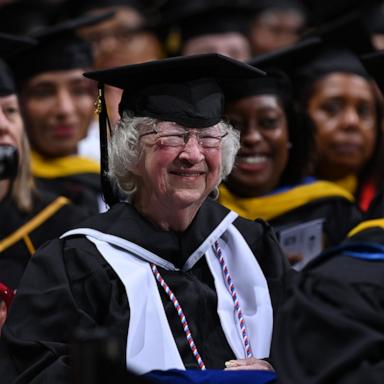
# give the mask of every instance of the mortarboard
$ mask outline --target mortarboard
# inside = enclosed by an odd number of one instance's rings
[[[210,126],[219,122],[222,118],[225,90],[221,88],[222,81],[259,77],[265,74],[258,69],[233,59],[217,54],[204,54],[180,57],[176,57],[86,73],[83,75],[99,82],[100,109],[100,130],[102,182],[104,195],[108,204],[113,203],[113,195],[107,184],[108,161],[107,144],[107,119],[103,88],[104,84],[124,89],[119,108],[120,116],[125,111],[138,116],[147,116],[163,120],[173,121],[188,127],[201,128]]]
[[[318,37],[307,37],[307,38],[300,40],[293,44],[286,47],[280,48],[270,52],[259,54],[247,62],[250,64],[268,72],[271,68],[289,73],[293,70],[292,69],[310,60],[317,51],[321,45],[322,40]]]
[[[6,59],[9,58],[16,53],[29,48],[35,44],[34,40],[30,38],[11,35],[5,34],[0,33],[0,96],[10,95],[16,93],[16,89],[13,76],[8,66],[2,59]]]
[[[175,0],[167,2],[168,6],[163,9],[163,19],[161,24],[170,26],[174,26],[178,28],[182,43],[194,37],[210,34],[218,34],[230,32],[238,32],[247,36],[249,26],[250,16],[250,12],[255,7],[248,2],[232,0],[233,1],[225,0],[199,0],[189,1]]]
[[[364,16],[364,20],[366,28],[372,33],[384,34],[384,2],[381,1],[376,4],[376,3],[369,8],[366,12]]]
[[[265,70],[269,67],[276,67],[286,72],[291,78],[294,84],[296,92],[300,93],[308,87],[316,80],[325,74],[336,72],[342,72],[353,73],[368,78],[369,75],[362,64],[358,56],[362,53],[372,51],[373,49],[368,31],[364,27],[362,22],[356,13],[351,13],[343,17],[332,21],[313,31],[305,35],[302,40],[292,46],[269,53],[255,57],[251,62],[252,65],[256,65]]]
[[[360,14],[354,11],[317,28],[307,36],[318,36],[322,39],[322,43],[318,48],[314,55],[295,69],[295,80],[299,86],[307,86],[322,76],[330,73],[337,72],[353,73],[366,78],[370,77],[361,62],[358,56],[363,53],[372,51],[374,50],[369,33],[365,28]]]
[[[112,11],[98,16],[88,16],[64,21],[64,22],[38,30],[29,36],[37,40],[37,44],[30,49],[15,57],[11,62],[18,82],[24,81],[37,74],[48,71],[61,70],[65,70],[77,68],[87,68],[92,66],[92,54],[90,44],[77,35],[77,30],[81,27],[95,24],[104,20],[112,16]]]
[[[284,103],[290,100],[292,93],[292,87],[290,79],[282,71],[272,70],[267,72],[266,76],[253,79],[240,79],[236,81],[224,81],[222,86],[226,94],[225,102],[229,102],[252,96],[269,94],[278,96]]]
[[[79,2],[77,0],[73,2],[75,2],[78,10],[83,13],[93,10],[101,8],[107,8],[119,6],[129,7],[134,8],[140,12],[142,12],[150,6],[150,1],[142,0],[83,0]]]
[[[1,5],[0,18],[0,32],[17,35],[26,35],[38,29],[48,25],[52,13],[58,9],[57,5],[54,7],[41,0],[36,0],[32,1],[15,1],[7,2],[3,5]]]
[[[370,75],[374,78],[382,93],[384,94],[384,75],[383,71],[384,63],[384,50],[379,50],[381,51],[377,51],[362,55],[361,58],[363,64]]]
[[[294,9],[306,15],[308,11],[304,1],[300,0],[260,0],[254,1],[250,0],[249,3],[253,4],[254,9],[257,13],[262,12],[266,10],[290,10]]]

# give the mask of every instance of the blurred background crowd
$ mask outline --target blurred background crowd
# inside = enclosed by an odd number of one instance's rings
[[[248,63],[265,71],[266,78],[228,84],[225,106],[226,118],[241,134],[241,146],[234,170],[219,188],[219,202],[248,219],[262,218],[271,224],[290,263],[297,269],[330,247],[340,244],[354,226],[365,220],[382,218],[382,192],[384,185],[383,117],[384,61],[384,2],[380,0],[339,0],[335,1],[305,0],[0,0],[1,113],[0,144],[5,147],[0,156],[15,166],[0,177],[0,281],[4,299],[0,307],[0,325],[6,316],[7,309],[30,257],[42,243],[59,235],[87,216],[107,209],[101,195],[99,132],[95,106],[98,91],[96,84],[81,75],[86,71],[103,69],[182,55],[217,53]],[[105,96],[111,125],[118,123],[121,89],[105,86]],[[11,131],[18,154],[9,152],[7,136]]]

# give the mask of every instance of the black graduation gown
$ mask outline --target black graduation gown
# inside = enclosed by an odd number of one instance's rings
[[[32,172],[40,189],[59,195],[65,196],[75,204],[86,210],[91,214],[100,212],[99,204],[101,196],[101,189],[99,164],[90,159],[75,155],[51,159],[46,158],[32,151],[31,156]]]
[[[107,329],[126,343],[130,310],[124,286],[113,270],[92,244],[82,236],[74,236],[66,239],[52,241],[39,250],[28,267],[3,329],[3,341],[10,350],[18,377],[39,378],[36,382],[68,382],[68,344],[75,329],[79,327],[90,330],[100,326]],[[81,225],[124,238],[141,246],[178,266],[183,265],[190,255],[210,234],[228,213],[227,209],[208,199],[204,204],[187,230],[182,233],[161,231],[143,218],[130,204],[118,203],[108,212],[94,217]],[[159,267],[159,271],[175,294],[183,309],[197,347],[207,368],[223,368],[225,361],[235,358],[222,330],[217,312],[217,298],[212,275],[203,257],[188,272],[168,271]],[[262,222],[253,222],[238,217],[233,224],[240,230],[256,257],[266,277],[271,297],[274,314],[284,297],[285,291],[285,279],[290,276],[290,269],[269,226]],[[197,368],[197,364],[188,344],[178,316],[172,304],[160,286],[160,293],[166,315],[184,365],[189,368]]]
[[[269,195],[251,198],[237,198],[225,185],[221,185],[219,199],[220,203],[245,217],[252,219],[259,217],[267,221],[274,229],[284,250],[283,231],[293,231],[304,224],[310,225],[315,221],[322,220],[321,230],[318,236],[321,243],[320,251],[337,244],[344,239],[349,230],[362,220],[362,214],[347,192],[332,183],[314,179],[309,182],[281,189]],[[298,229],[293,240],[303,239],[305,235]]]
[[[282,384],[330,384],[360,384],[365,383],[376,384],[383,383],[384,377],[384,260],[367,260],[344,254],[349,250],[363,244],[363,250],[367,245],[377,244],[384,247],[384,226],[367,228],[346,240],[338,247],[325,253],[307,265],[300,274],[292,289],[291,296],[281,308],[277,317],[274,342],[275,365]],[[361,250],[356,253],[361,255]]]
[[[36,177],[36,183],[40,189],[65,196],[74,204],[86,210],[90,214],[98,213],[100,211],[99,204],[101,194],[100,177],[98,174],[74,174],[74,175],[59,177],[52,179],[47,179]]]
[[[295,226],[304,222],[309,222],[313,220],[320,219],[324,219],[323,232],[323,243],[324,249],[328,247],[336,245],[342,241],[350,229],[354,227],[362,219],[362,215],[356,205],[345,199],[340,197],[330,197],[313,201],[268,221],[278,234],[281,229]]]
[[[40,191],[39,190],[33,198],[33,209],[30,213],[26,213],[19,210],[11,198],[7,198],[0,202],[0,281],[13,289],[17,288],[21,277],[27,264],[35,250],[44,243],[49,240],[57,237],[87,217],[86,212],[70,203],[66,198],[53,195]]]

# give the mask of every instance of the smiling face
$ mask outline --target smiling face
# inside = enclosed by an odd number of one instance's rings
[[[79,69],[72,70],[45,72],[33,77],[24,85],[21,95],[21,100],[26,122],[27,132],[33,149],[44,156],[55,157],[71,155],[77,153],[77,144],[85,136],[93,115],[93,106],[95,94],[93,84],[82,76],[83,70]]]
[[[135,198],[135,204],[148,207],[156,211],[167,208],[175,210],[193,207],[198,208],[218,183],[220,179],[221,163],[221,151],[220,146],[216,148],[204,148],[199,144],[199,140],[195,133],[190,135],[185,145],[175,147],[164,145],[162,139],[156,140],[156,135],[144,135],[140,140],[141,149],[137,166],[133,171],[138,177],[138,186]],[[161,133],[172,132],[172,123],[162,121]],[[217,125],[217,134],[220,135],[220,129]]]
[[[375,100],[372,85],[366,80],[358,75],[342,73],[333,73],[320,79],[315,83],[314,90],[308,104],[308,111],[316,126],[316,141],[318,161],[317,166],[320,176],[330,180],[344,177],[351,173],[356,173],[360,171],[373,155],[376,137]]]
[[[226,113],[234,127],[240,130],[241,136],[241,147],[238,153],[234,169],[228,179],[227,185],[235,194],[245,197],[258,196],[270,192],[277,186],[288,161],[288,128],[284,111],[276,96],[268,95],[262,95],[248,97],[229,103],[226,108]]]

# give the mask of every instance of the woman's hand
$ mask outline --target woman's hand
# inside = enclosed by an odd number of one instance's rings
[[[258,359],[254,357],[250,358],[226,361],[225,366],[226,366],[225,370],[265,370],[274,371],[274,369],[271,364],[264,360]]]

